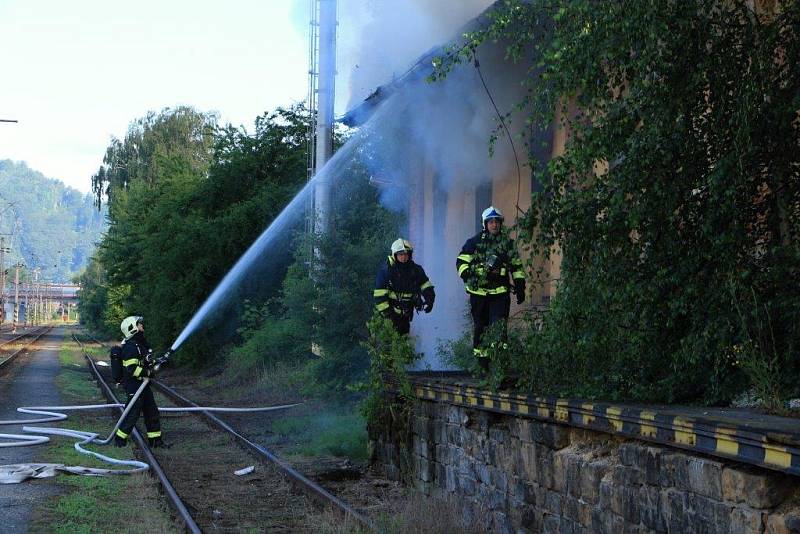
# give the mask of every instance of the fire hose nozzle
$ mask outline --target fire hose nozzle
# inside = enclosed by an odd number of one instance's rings
[[[165,363],[167,362],[174,352],[173,349],[168,349],[164,354],[155,361],[154,370],[159,370],[160,366]]]

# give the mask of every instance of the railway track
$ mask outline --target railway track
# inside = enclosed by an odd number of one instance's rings
[[[24,338],[31,337],[30,341],[24,344],[15,350],[11,354],[5,355],[0,355],[0,372],[5,371],[25,350],[29,346],[51,329],[53,327],[47,326],[24,332],[10,339],[0,342],[0,350],[3,350],[5,347],[10,346]]]
[[[250,440],[240,432],[209,412],[193,412],[191,416],[173,419],[166,425],[165,440],[180,440],[175,449],[151,451],[138,431],[132,434],[179,519],[188,531],[197,532],[208,530],[238,531],[241,525],[231,523],[226,517],[226,511],[215,507],[215,493],[226,492],[228,503],[232,499],[251,511],[258,507],[271,507],[267,514],[260,513],[259,530],[294,532],[315,529],[313,521],[318,519],[320,508],[332,511],[343,518],[347,524],[365,530],[376,531],[374,524],[351,507],[311,480],[305,477],[268,449]],[[161,382],[153,381],[154,390],[162,397],[158,405],[165,405],[167,400],[181,407],[198,406]],[[109,401],[118,402],[104,375],[86,350],[84,343],[75,336],[94,376]],[[255,477],[231,477],[230,469],[224,470],[233,462],[252,463],[253,458],[262,466]],[[228,481],[226,487],[215,489],[212,484],[220,478]],[[215,447],[235,449],[235,453],[217,453]],[[202,455],[202,460],[191,459],[195,455]],[[305,515],[312,517],[306,521],[301,516]],[[92,338],[93,343],[103,344]],[[190,451],[185,455],[179,451]]]

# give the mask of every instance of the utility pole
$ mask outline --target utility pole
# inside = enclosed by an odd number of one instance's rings
[[[5,254],[11,250],[5,246],[5,237],[0,235],[0,324],[4,323],[6,318],[5,311],[5,297],[6,279],[5,258]]]
[[[33,322],[33,326],[37,326],[39,323],[41,307],[39,285],[38,279],[39,275],[39,268],[37,267],[34,271],[34,284],[33,305],[34,309]]]
[[[311,65],[311,70],[316,70],[318,85],[317,97],[315,153],[314,172],[319,172],[333,155],[333,136],[335,89],[336,59],[337,7],[337,0],[315,0],[312,9],[319,7],[318,65]],[[324,176],[315,183],[314,198],[315,231],[318,236],[328,232],[330,221],[331,185],[329,177]],[[312,20],[317,15],[312,10]]]
[[[14,301],[13,320],[12,333],[16,333],[19,320],[19,275],[20,267],[22,266],[20,262],[15,263],[14,296]]]

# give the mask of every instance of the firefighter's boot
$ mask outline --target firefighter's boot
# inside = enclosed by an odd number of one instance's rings
[[[118,448],[125,447],[127,444],[127,439],[122,437],[118,435],[114,435],[114,443],[115,447],[120,447]]]
[[[160,448],[169,449],[172,445],[164,442],[161,437],[156,437],[154,438],[148,438],[148,444],[150,448]]]

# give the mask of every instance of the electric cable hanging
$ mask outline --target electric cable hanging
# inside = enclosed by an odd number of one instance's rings
[[[484,89],[489,99],[506,134],[511,147],[515,160],[518,178],[516,202],[515,206],[519,214],[525,213],[519,206],[521,191],[521,169],[519,159],[513,139],[509,129],[486,83],[480,67],[476,52],[473,49],[473,63],[476,69]]]

